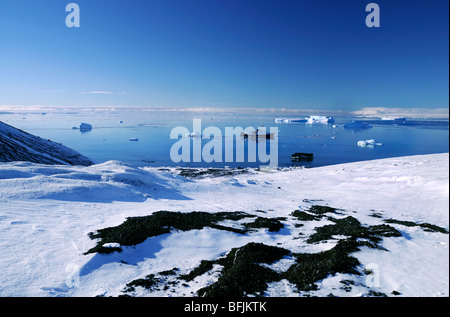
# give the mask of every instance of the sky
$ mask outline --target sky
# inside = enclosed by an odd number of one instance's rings
[[[449,108],[449,0],[375,0],[380,9],[380,27],[366,27],[366,6],[371,0],[138,0],[72,0],[80,7],[80,28],[66,26],[66,6],[71,0],[0,0],[0,105],[200,107],[243,107],[348,110],[352,111],[367,107],[396,107]]]

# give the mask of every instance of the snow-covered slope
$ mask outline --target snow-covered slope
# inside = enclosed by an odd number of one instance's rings
[[[0,162],[25,161],[44,164],[64,164],[88,166],[94,164],[91,160],[77,152],[60,144],[53,142],[49,140],[45,140],[15,128],[0,121]]]
[[[247,262],[244,256],[255,247],[270,250],[276,247],[281,253],[280,257],[270,261],[259,258],[258,263],[248,263],[255,271],[270,272],[268,282],[254,294],[268,296],[423,296],[449,296],[449,157],[447,153],[369,161],[316,168],[269,172],[251,171],[237,175],[188,179],[156,168],[139,168],[113,161],[88,167],[74,166],[52,166],[21,162],[0,163],[0,296],[119,296],[196,296],[220,282],[233,280],[226,266]],[[123,226],[125,235],[131,234],[123,224],[130,217],[143,217],[151,215],[169,216],[158,229],[155,221],[150,229],[164,230],[132,245],[127,245],[122,241],[102,241],[99,234],[104,227],[112,231]],[[349,260],[351,270],[339,265],[328,268],[323,276],[310,276],[324,267],[318,265],[303,269],[299,262],[306,254],[328,256],[327,250],[335,250],[342,243],[356,243],[358,247],[329,260],[336,262]],[[197,224],[191,228],[184,228],[179,222],[167,223],[167,219],[180,215],[171,212],[181,212],[187,216],[214,215],[236,212],[237,218],[224,218],[217,222]],[[100,243],[114,252],[107,254],[93,252],[86,253]],[[300,273],[313,280],[309,289],[295,279]],[[282,228],[269,229],[266,223],[282,224]],[[313,206],[323,206],[324,213],[314,213]],[[261,226],[248,230],[256,220],[260,220]],[[135,222],[152,218],[132,218]],[[335,233],[339,226],[343,233]]]

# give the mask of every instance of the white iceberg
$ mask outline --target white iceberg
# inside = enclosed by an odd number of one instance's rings
[[[360,147],[365,147],[372,148],[376,146],[380,146],[383,144],[377,142],[373,139],[368,139],[370,140],[361,140],[357,142],[357,145]]]
[[[334,123],[334,121],[335,121],[333,117],[322,116],[318,116],[314,115],[308,118],[306,122],[310,124],[317,123],[326,124],[330,123]]]
[[[364,141],[361,140],[357,142],[357,145],[360,147],[366,147],[367,143]]]

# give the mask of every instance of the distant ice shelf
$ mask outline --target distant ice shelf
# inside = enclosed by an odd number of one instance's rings
[[[359,121],[352,121],[352,122],[344,124],[343,126],[345,129],[360,130],[365,129],[372,128],[372,126],[366,123]]]
[[[449,120],[429,120],[417,119],[413,120],[402,117],[383,117],[379,119],[363,120],[358,121],[365,124],[382,125],[405,126],[431,127],[442,127],[444,128],[449,126]]]
[[[278,123],[288,123],[303,122],[307,122],[307,119],[305,118],[275,118],[275,122]]]
[[[386,121],[406,121],[406,118],[402,117],[382,117],[381,120]]]

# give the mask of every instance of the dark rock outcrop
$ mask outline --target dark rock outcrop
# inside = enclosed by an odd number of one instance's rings
[[[0,162],[26,161],[36,163],[54,165],[78,165],[89,166],[94,163],[88,158],[73,150],[58,143],[43,139],[13,127],[0,121]]]

